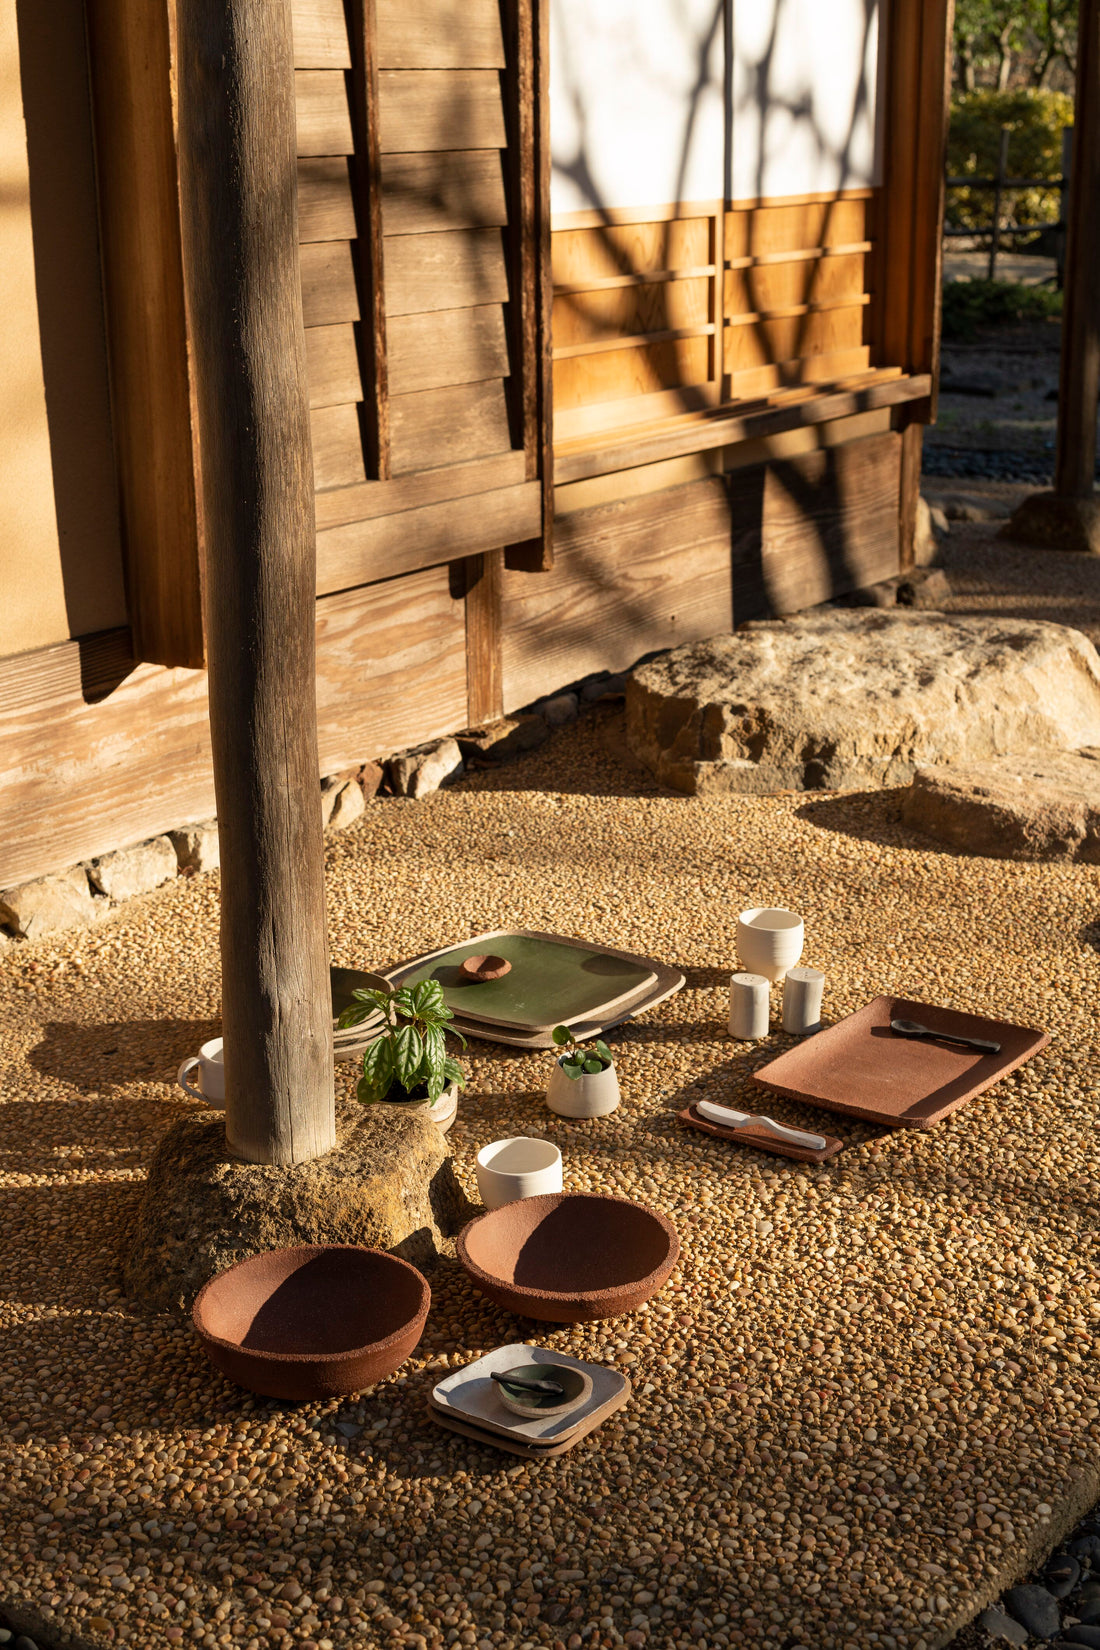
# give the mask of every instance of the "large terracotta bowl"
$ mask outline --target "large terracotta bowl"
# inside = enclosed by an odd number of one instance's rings
[[[664,1215],[634,1202],[602,1195],[558,1193],[525,1198],[479,1216],[464,1229],[457,1242],[458,1259],[476,1286],[494,1302],[525,1317],[552,1322],[577,1322],[610,1317],[633,1310],[662,1287],[679,1259],[679,1241],[674,1228]]]
[[[256,1393],[291,1400],[330,1397],[358,1391],[394,1372],[419,1344],[430,1303],[430,1286],[413,1266],[390,1254],[360,1246],[299,1246],[269,1251],[236,1264],[207,1282],[193,1304],[193,1322],[211,1360],[230,1380]]]

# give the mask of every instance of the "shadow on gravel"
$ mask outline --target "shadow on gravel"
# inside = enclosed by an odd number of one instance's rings
[[[897,787],[881,790],[855,791],[825,796],[818,800],[808,801],[796,809],[796,816],[817,827],[878,845],[937,852],[957,857],[966,856],[905,824],[901,817],[901,801],[906,787]]]
[[[161,1079],[170,1066],[174,1068],[221,1031],[219,1020],[166,1019],[95,1023],[47,1022],[42,1040],[29,1051],[28,1061],[35,1070],[63,1081],[90,1095],[129,1082]]]

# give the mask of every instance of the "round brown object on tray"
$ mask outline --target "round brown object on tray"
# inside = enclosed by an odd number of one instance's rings
[[[193,1305],[193,1323],[213,1364],[232,1381],[256,1393],[283,1399],[310,1399],[356,1392],[394,1372],[413,1351],[421,1337],[430,1303],[430,1287],[415,1267],[387,1253],[357,1246],[331,1245],[277,1249],[252,1257],[215,1276],[202,1288]]]
[[[508,959],[494,954],[474,954],[464,959],[460,966],[460,971],[470,979],[476,981],[487,981],[501,978],[511,971],[512,965]]]
[[[457,1240],[458,1259],[476,1286],[494,1302],[522,1316],[550,1322],[577,1322],[607,1318],[635,1309],[662,1287],[679,1259],[679,1240],[667,1217],[638,1203],[602,1195],[562,1193],[525,1198],[479,1216],[464,1229]]]

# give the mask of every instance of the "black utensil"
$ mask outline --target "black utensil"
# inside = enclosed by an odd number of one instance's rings
[[[565,1389],[557,1382],[550,1380],[533,1380],[522,1378],[516,1378],[492,1370],[489,1377],[494,1381],[508,1387],[540,1394],[565,1397]]]
[[[1001,1044],[997,1042],[968,1037],[944,1031],[938,1031],[911,1020],[895,1019],[890,1022],[890,1029],[898,1035],[918,1040],[924,1039],[941,1040],[969,1047],[982,1054],[995,1054],[1001,1052]]]

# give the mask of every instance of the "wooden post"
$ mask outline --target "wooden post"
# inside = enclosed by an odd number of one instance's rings
[[[294,88],[290,0],[179,0],[181,170],[185,264],[200,429],[205,535],[205,597],[211,730],[222,867],[222,950],[227,1136],[231,1148],[248,1161],[287,1165],[311,1160],[335,1145],[332,1047],[315,706],[315,539],[312,467],[298,260]]]
[[[997,169],[994,184],[994,193],[992,213],[992,229],[987,276],[990,282],[995,281],[1003,205],[1003,195],[1004,185],[1008,175],[1007,165],[1010,134],[1009,128],[1003,126],[1000,131]]]
[[[1074,135],[1069,196],[1056,459],[1053,490],[1026,498],[1003,530],[1005,535],[1044,548],[1100,554],[1100,505],[1094,491],[1100,377],[1100,265],[1093,243],[1097,203],[1100,199],[1100,0],[1080,0]]]

